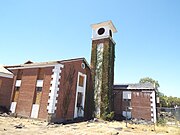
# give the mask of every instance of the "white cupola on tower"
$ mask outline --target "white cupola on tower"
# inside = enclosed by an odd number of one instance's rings
[[[91,25],[92,29],[92,40],[107,38],[111,38],[113,37],[113,33],[117,32],[117,31],[112,22],[113,21],[105,21],[107,22],[96,23],[98,24],[93,24]]]

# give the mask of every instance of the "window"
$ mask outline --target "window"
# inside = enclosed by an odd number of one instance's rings
[[[42,95],[42,87],[36,87],[36,90],[34,96],[33,104],[40,104],[41,97]]]
[[[16,86],[14,90],[14,94],[13,101],[16,102],[18,101],[19,93],[20,87],[18,86]]]
[[[19,91],[20,89],[20,87],[15,87],[15,91]]]
[[[84,85],[84,76],[80,75],[79,76],[79,86],[83,87]]]
[[[100,35],[104,34],[105,30],[104,28],[100,28],[98,31],[99,36]]]
[[[77,107],[82,107],[82,95],[84,95],[80,92],[78,92],[77,101]]]
[[[85,64],[83,63],[81,63],[81,68],[84,69],[85,69]]]
[[[109,30],[109,34],[112,38],[112,32],[113,31]]]
[[[123,99],[123,101],[127,101],[127,102],[132,100],[130,99]]]
[[[42,91],[42,87],[36,87],[36,91],[39,92],[41,92]]]
[[[131,91],[123,91],[123,99],[131,99]]]
[[[125,107],[126,106],[127,107],[131,107],[131,99],[123,99]]]

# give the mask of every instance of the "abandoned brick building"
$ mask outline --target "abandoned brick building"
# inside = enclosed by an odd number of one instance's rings
[[[11,104],[10,109],[12,113],[15,113],[20,116],[35,118],[44,119],[51,121],[61,121],[67,119],[71,119],[79,117],[83,117],[87,118],[92,115],[92,110],[90,106],[93,98],[91,96],[92,94],[90,69],[88,64],[84,58],[76,58],[78,59],[73,59],[58,61],[40,63],[36,63],[28,62],[24,64],[20,65],[10,66],[6,66],[7,69],[12,71],[14,75],[11,99],[10,98]]]
[[[128,116],[130,118],[142,118],[147,120],[156,121],[156,97],[154,85],[131,84],[125,85],[114,85],[114,72],[115,50],[115,43],[113,39],[113,35],[117,31],[111,20],[100,23],[91,25],[92,29],[92,39],[91,62],[91,68],[84,58],[71,59],[67,60],[37,63],[29,61],[21,65],[7,66],[0,68],[0,106],[5,106],[11,110],[11,112],[21,116],[48,120],[53,122],[82,117],[89,119],[95,114],[96,117],[101,117],[103,113],[107,111],[109,112],[113,111],[118,115]],[[133,109],[126,111],[127,107],[131,107]]]
[[[118,115],[126,117],[126,114],[128,118],[134,118],[148,120],[154,122],[156,122],[156,90],[153,84],[149,83],[139,83],[137,84],[130,84],[124,85],[126,84],[118,85],[114,85],[114,91],[113,89],[114,99],[114,110],[116,115]]]

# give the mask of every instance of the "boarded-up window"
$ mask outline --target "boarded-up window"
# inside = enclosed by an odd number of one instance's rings
[[[44,76],[44,69],[40,68],[38,74],[38,80],[43,80]]]
[[[123,99],[124,102],[126,107],[130,107],[131,105],[131,99]]]
[[[34,99],[34,104],[40,104],[40,102],[42,94],[42,87],[36,87],[36,89]]]
[[[0,89],[2,86],[2,80],[0,80]]]
[[[83,87],[84,85],[84,76],[80,75],[79,78],[79,86]]]
[[[20,69],[19,68],[17,76],[17,80],[21,80],[23,72],[23,71],[24,70]]]
[[[13,98],[13,102],[17,102],[18,100],[20,87],[15,87],[14,97]]]
[[[123,99],[131,99],[131,91],[123,91]]]

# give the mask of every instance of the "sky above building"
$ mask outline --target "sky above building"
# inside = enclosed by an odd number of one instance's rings
[[[36,62],[40,62],[67,59],[72,58],[85,57],[90,64],[91,50],[91,37],[92,31],[90,25],[108,20],[112,20],[118,32],[114,34],[114,40],[116,44],[115,75],[115,84],[134,83],[138,83],[141,78],[146,77],[150,77],[158,81],[160,85],[159,91],[167,95],[180,97],[180,61],[179,63],[180,55],[180,0],[175,0],[171,1],[167,0],[112,0],[108,1],[100,0],[88,0],[90,1],[78,0],[74,1],[66,0],[67,1],[57,0],[7,0],[3,1],[0,1],[0,64],[7,65],[22,64],[29,60]]]

